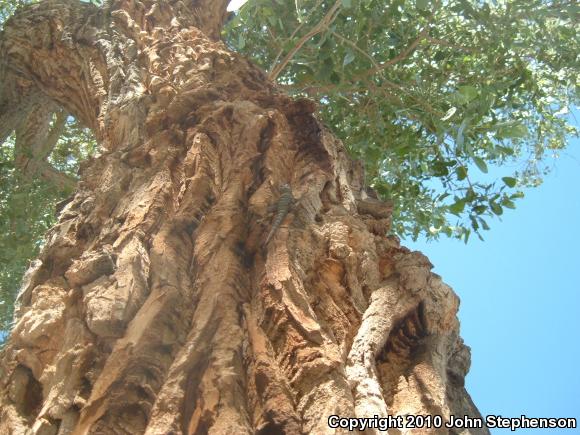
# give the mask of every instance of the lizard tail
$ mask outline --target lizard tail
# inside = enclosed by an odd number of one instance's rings
[[[266,238],[264,245],[267,245],[271,239],[275,232],[275,229],[271,229]]]

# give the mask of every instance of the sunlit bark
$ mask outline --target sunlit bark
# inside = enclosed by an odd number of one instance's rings
[[[278,91],[260,70],[216,41],[226,2],[199,2],[191,9],[181,2],[117,1],[103,10],[73,1],[48,1],[22,9],[6,26],[0,47],[7,63],[6,78],[23,91],[38,92],[91,127],[103,148],[102,155],[83,164],[81,181],[71,202],[62,210],[40,256],[27,274],[20,294],[15,326],[1,359],[0,433],[119,434],[342,433],[327,426],[329,415],[366,417],[409,414],[478,415],[462,384],[469,365],[469,351],[458,336],[457,295],[434,274],[426,257],[401,247],[396,237],[385,237],[390,225],[390,207],[368,196],[361,167],[349,159],[341,143],[317,120],[313,101],[294,101]],[[282,183],[291,184],[297,203],[269,244],[264,243],[272,219],[268,207],[276,201]],[[451,433],[445,428],[421,432]]]

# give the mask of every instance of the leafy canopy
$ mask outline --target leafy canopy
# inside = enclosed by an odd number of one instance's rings
[[[565,117],[571,106],[578,104],[579,41],[575,23],[580,21],[580,6],[574,1],[516,0],[486,2],[474,0],[427,1],[341,0],[334,1],[308,0],[254,0],[245,4],[230,23],[224,34],[229,44],[261,65],[292,94],[309,96],[319,101],[325,122],[339,135],[355,157],[364,160],[368,171],[368,181],[383,197],[393,199],[395,206],[394,229],[400,235],[437,237],[441,233],[467,240],[473,231],[477,234],[488,228],[487,217],[501,214],[523,196],[522,187],[539,185],[551,162],[566,145],[566,137],[576,133]]]
[[[437,237],[442,234],[467,240],[471,233],[489,229],[488,218],[514,206],[525,186],[537,186],[570,135],[578,133],[568,122],[569,108],[578,104],[579,39],[576,30],[580,15],[580,7],[575,1],[515,0],[480,1],[476,0],[335,0],[251,0],[232,16],[222,35],[229,46],[261,65],[289,93],[318,100],[324,121],[342,139],[354,157],[365,161],[369,185],[395,204],[394,231],[400,235]],[[37,253],[43,233],[54,223],[53,203],[70,193],[32,177],[22,177],[14,163],[14,137],[0,146],[0,330],[6,330],[16,290],[27,261]],[[97,149],[91,136],[70,118],[49,159],[52,167],[73,176],[80,161]],[[0,0],[0,24],[4,21],[23,0]]]

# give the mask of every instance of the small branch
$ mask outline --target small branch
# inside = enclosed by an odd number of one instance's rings
[[[70,190],[76,186],[76,179],[58,171],[45,160],[52,151],[64,128],[67,118],[67,113],[60,109],[52,129],[50,125],[53,114],[57,109],[54,103],[47,98],[42,96],[37,98],[30,103],[25,118],[20,122],[16,129],[14,152],[15,156],[14,161],[15,167],[27,178],[38,176],[50,182],[63,190]]]
[[[354,77],[353,80],[360,80],[366,78],[375,74],[383,71],[387,68],[405,59],[411,55],[422,40],[423,41],[427,37],[429,30],[429,24],[427,24],[423,30],[419,34],[416,39],[411,42],[407,47],[396,56],[388,61],[381,64]]]
[[[359,48],[356,44],[339,34],[331,30],[331,34],[357,51],[367,58],[372,63],[375,68],[379,68],[380,66],[372,56],[363,50]]]
[[[280,74],[295,55],[302,47],[306,42],[316,35],[327,29],[337,16],[341,6],[341,0],[337,0],[320,22],[315,26],[297,42],[297,43],[289,52],[279,64],[274,67],[269,74],[269,80],[275,81]]]
[[[440,5],[440,1],[437,1],[423,29],[419,33],[417,37],[402,51],[395,57],[353,78],[353,81],[360,80],[383,71],[387,68],[409,57],[414,52],[417,47],[424,39],[428,38],[429,29],[434,16]]]
[[[280,48],[274,60],[270,69],[271,70],[273,70],[279,59],[282,55],[283,51],[283,48]],[[302,22],[292,33],[288,39],[290,40],[294,38],[299,31],[301,30],[305,23],[306,22]],[[319,0],[318,2],[312,10],[316,10],[321,5],[323,0]]]
[[[443,46],[456,49],[460,51],[468,52],[469,53],[474,53],[478,51],[474,49],[473,48],[460,45],[451,43],[449,41],[436,38],[433,38],[429,36],[427,36],[427,40],[431,43],[437,45]]]
[[[386,62],[381,64],[377,64],[372,57],[363,51],[364,55],[372,60],[374,67],[355,76],[350,79],[350,85],[355,86],[355,81],[364,80],[409,57],[421,42],[429,37],[429,28],[435,13],[440,5],[440,0],[434,6],[434,8],[424,27],[413,41],[402,51],[398,55]],[[331,92],[335,90],[339,90],[342,86],[330,85],[325,86],[309,87],[300,90],[313,97],[315,92],[320,93]],[[397,89],[409,95],[411,95],[400,86],[381,77],[386,86]],[[362,51],[353,43],[340,35],[332,31],[332,34],[357,49],[357,51]]]

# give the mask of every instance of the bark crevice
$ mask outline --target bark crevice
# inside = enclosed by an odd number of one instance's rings
[[[64,434],[107,433],[338,433],[327,426],[329,415],[367,417],[409,413],[477,413],[462,385],[470,355],[458,336],[458,297],[433,273],[425,256],[401,247],[397,238],[389,236],[391,206],[380,203],[364,185],[363,167],[349,158],[343,145],[318,121],[312,100],[292,100],[278,91],[259,69],[230,52],[179,3],[114,1],[109,6],[110,18],[91,6],[52,0],[28,8],[7,23],[0,45],[12,68],[22,72],[23,80],[41,86],[55,102],[67,102],[66,109],[88,121],[105,151],[82,166],[81,181],[71,201],[64,205],[40,256],[28,272],[20,295],[15,328],[1,356],[0,431],[6,433],[53,431]],[[289,184],[298,201],[267,244],[272,206],[277,201],[281,184]],[[39,41],[40,33],[32,33],[26,41],[20,27],[40,19],[39,32],[51,28],[54,41]],[[227,2],[197,2],[198,10],[216,17]],[[26,395],[37,392],[40,385],[43,395],[35,410],[23,406]],[[66,48],[60,59],[47,56]],[[67,77],[71,65],[82,66]]]

